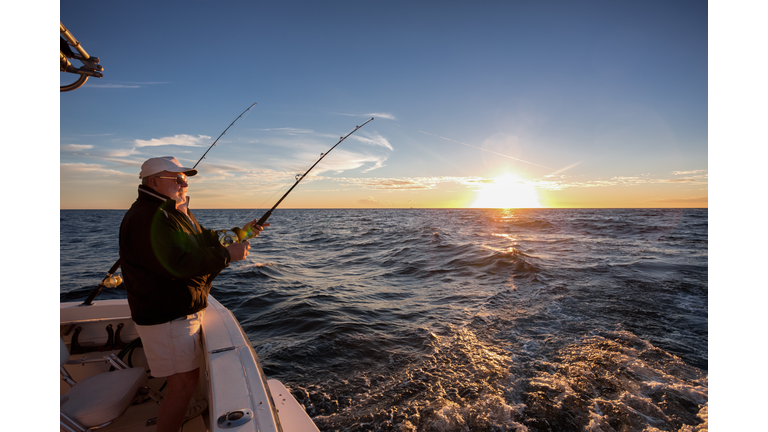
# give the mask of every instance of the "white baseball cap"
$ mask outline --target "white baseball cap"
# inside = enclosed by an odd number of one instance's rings
[[[164,157],[159,157],[151,158],[144,162],[141,167],[141,171],[139,175],[140,179],[143,179],[147,177],[164,171],[175,172],[181,172],[188,176],[193,176],[197,174],[197,170],[192,168],[183,167],[179,161],[174,157],[166,156]]]

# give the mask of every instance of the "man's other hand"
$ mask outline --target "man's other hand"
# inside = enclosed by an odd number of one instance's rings
[[[246,241],[239,243],[233,243],[226,248],[229,252],[231,262],[235,262],[244,260],[248,256],[250,247],[250,243]]]

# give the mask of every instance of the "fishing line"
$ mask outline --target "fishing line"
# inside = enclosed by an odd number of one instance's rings
[[[264,204],[269,201],[271,201],[274,196],[281,192],[292,183],[289,181],[280,186],[274,193],[264,200],[257,206],[246,216],[239,221],[236,225],[241,226],[243,225],[245,221],[249,220],[253,214],[260,209],[262,209]],[[298,171],[303,172],[309,167],[312,162],[306,164]],[[295,181],[300,174],[296,174],[293,181]],[[323,154],[321,152],[321,157]]]
[[[549,170],[553,169],[551,168],[528,161],[524,160],[500,153],[480,147],[469,144],[459,141],[427,132],[417,129],[406,126],[401,125],[390,120],[384,119],[386,121],[402,128],[410,129],[418,132],[445,140],[453,142],[487,152],[504,157],[528,164],[547,169]]]

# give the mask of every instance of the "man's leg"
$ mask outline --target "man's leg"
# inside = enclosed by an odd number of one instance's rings
[[[203,361],[203,349],[201,343],[200,330],[204,311],[200,311],[186,319],[176,320],[163,324],[148,326],[135,326],[143,343],[145,355],[153,375],[159,377],[166,377],[168,388],[158,414],[157,432],[177,432],[185,418],[191,398],[195,391],[199,380],[199,368]],[[175,372],[179,370],[187,370],[195,368],[188,372]]]
[[[189,403],[197,386],[199,375],[199,368],[192,371],[175,374],[167,377],[168,390],[160,407],[157,422],[157,432],[177,432],[183,423],[188,409]]]

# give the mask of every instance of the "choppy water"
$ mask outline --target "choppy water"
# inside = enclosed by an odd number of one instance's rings
[[[641,209],[419,210],[277,210],[270,220],[273,225],[252,243],[252,253],[246,261],[234,264],[217,278],[211,293],[237,316],[259,355],[267,375],[284,381],[321,430],[552,431],[687,431],[708,430],[708,213],[706,209]],[[61,211],[61,301],[83,300],[117,258],[117,231],[124,211]],[[199,210],[194,213],[205,227],[217,229],[240,225],[251,210]],[[104,291],[100,298],[124,298],[124,290]]]

